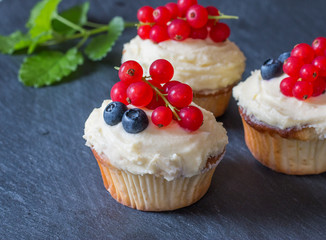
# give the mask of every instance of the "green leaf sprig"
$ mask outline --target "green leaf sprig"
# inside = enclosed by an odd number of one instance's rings
[[[60,13],[57,12],[57,8],[61,0],[41,0],[32,9],[26,25],[27,32],[16,31],[7,36],[0,36],[0,53],[7,54],[12,54],[16,51],[26,49],[28,56],[24,60],[19,71],[19,80],[24,84],[28,86],[40,87],[53,84],[60,81],[77,69],[79,65],[83,64],[84,58],[81,50],[85,45],[84,53],[91,61],[98,61],[103,59],[112,48],[126,26],[136,26],[132,23],[125,23],[121,17],[114,17],[107,25],[88,22],[87,15],[90,5],[88,1]],[[45,47],[60,44],[67,41],[79,39],[75,46],[65,52],[55,51],[50,49],[35,53],[35,49],[40,46]]]

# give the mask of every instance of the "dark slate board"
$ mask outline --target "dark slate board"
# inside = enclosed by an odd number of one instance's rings
[[[232,100],[226,114],[220,118],[228,132],[230,142],[224,159],[218,167],[209,190],[202,200],[189,207],[172,212],[158,213],[148,213],[130,209],[114,201],[104,188],[96,161],[82,139],[84,123],[92,109],[99,106],[103,100],[109,97],[110,88],[118,80],[117,73],[112,67],[119,65],[123,43],[129,41],[136,33],[135,29],[127,29],[106,60],[96,63],[88,62],[62,84],[38,89],[23,86],[17,79],[17,72],[24,55],[0,56],[0,200],[0,239],[325,239],[326,229],[326,175],[296,177],[275,173],[256,162],[245,145],[242,126],[237,110],[236,103]],[[325,0],[304,1],[292,0],[248,0],[244,1],[228,0],[220,0],[217,5],[223,12],[240,16],[240,21],[228,21],[232,31],[231,39],[239,45],[247,57],[247,65],[244,79],[268,57],[277,57],[281,52],[291,49],[295,43],[310,42],[317,36],[326,36]],[[92,20],[105,23],[118,14],[131,22],[136,20],[136,9],[143,5],[150,4],[157,6],[166,1],[114,1],[92,0],[90,15]],[[0,34],[8,34],[15,29],[22,29],[29,14],[28,11],[37,1],[3,0],[0,3]],[[65,0],[59,7],[66,8],[82,1],[76,0]],[[204,5],[212,5],[214,1],[200,1]]]

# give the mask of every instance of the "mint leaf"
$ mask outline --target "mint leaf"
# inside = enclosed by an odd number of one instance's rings
[[[28,35],[27,34],[23,34],[18,42],[15,44],[14,49],[15,51],[18,50],[28,47],[29,47],[29,46],[32,42],[32,41]]]
[[[114,17],[110,22],[108,26],[108,34],[98,36],[93,38],[87,46],[85,50],[86,55],[92,60],[95,61],[103,59],[112,48],[118,38],[121,34],[124,29],[124,22],[122,18],[120,17]]]
[[[40,87],[46,85],[50,85],[56,82],[59,82],[63,77],[68,75],[77,69],[77,66],[83,63],[83,59],[82,54],[75,48],[73,48],[68,51],[65,54],[57,51],[44,51],[37,55],[26,58],[25,59],[19,71],[19,80],[28,86]]]
[[[82,4],[71,8],[59,14],[61,16],[71,22],[77,25],[82,26],[87,22],[87,15],[89,8],[89,2],[86,2]],[[52,23],[52,27],[55,32],[65,35],[69,35],[74,34],[75,30],[55,19],[54,19]]]
[[[32,54],[37,46],[37,45],[45,42],[51,39],[52,39],[51,33],[50,35],[48,32],[44,32],[39,35],[35,37],[30,40],[30,43],[28,47],[28,52],[26,53],[31,54]]]
[[[32,39],[33,38],[37,37],[42,34],[42,41],[46,40],[44,39],[49,39],[51,36],[51,23],[52,19],[57,13],[57,7],[61,0],[42,0],[35,5],[31,11],[31,13],[28,21],[25,27],[29,28],[29,33]]]
[[[0,34],[0,53],[8,54],[12,54],[15,50],[21,49],[27,47],[31,42],[28,36],[26,35],[25,35],[19,31],[15,31],[17,32],[14,32],[8,36],[1,36]]]

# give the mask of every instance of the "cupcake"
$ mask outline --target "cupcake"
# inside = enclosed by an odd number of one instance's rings
[[[116,201],[129,207],[144,211],[164,211],[178,209],[192,204],[200,199],[207,192],[215,169],[225,153],[225,147],[228,141],[226,132],[221,123],[217,123],[213,114],[192,103],[184,103],[183,107],[174,107],[172,97],[169,101],[163,96],[166,105],[159,106],[152,110],[144,106],[148,100],[138,99],[133,94],[143,88],[140,83],[146,83],[153,90],[158,91],[152,83],[148,84],[144,76],[141,81],[136,81],[130,84],[126,94],[131,103],[126,105],[121,101],[104,100],[100,108],[93,109],[85,124],[84,137],[86,145],[90,147],[99,165],[105,187]],[[119,71],[119,76],[122,77],[120,83],[127,81]],[[122,65],[119,70],[131,72]],[[117,95],[111,93],[111,99],[116,100]]]
[[[243,124],[246,144],[255,158],[264,165],[278,172],[295,175],[318,174],[326,171],[326,96],[325,92],[326,84],[326,59],[325,52],[318,54],[319,47],[315,40],[311,46],[304,43],[296,45],[291,52],[282,54],[278,60],[269,59],[262,66],[260,70],[254,70],[248,78],[233,89],[233,95],[238,102],[239,109]],[[326,50],[326,38],[321,38],[324,44]]]
[[[122,57],[122,62],[129,60],[137,60],[144,68],[148,68],[151,63],[158,58],[162,58],[170,61],[175,69],[175,79],[192,87],[194,95],[194,102],[204,108],[212,112],[216,117],[222,115],[225,111],[228,105],[233,86],[240,80],[245,68],[245,58],[243,54],[236,44],[228,39],[230,32],[229,27],[224,23],[218,22],[219,18],[232,18],[232,16],[223,15],[214,7],[210,6],[205,8],[198,4],[191,6],[184,6],[179,2],[172,8],[170,3],[165,6],[161,6],[155,9],[148,6],[142,7],[138,12],[138,20],[142,23],[138,29],[138,36],[134,37],[130,42],[124,45]],[[206,12],[206,20],[199,24],[190,17],[194,15],[200,16],[201,12]],[[166,22],[161,23],[161,17],[157,21],[157,16],[165,15],[163,13],[165,8],[169,10],[171,14],[166,18]],[[186,20],[179,19],[178,16],[184,16]],[[153,17],[148,17],[151,12]],[[217,19],[211,19],[214,15]],[[210,20],[207,19],[209,14]]]

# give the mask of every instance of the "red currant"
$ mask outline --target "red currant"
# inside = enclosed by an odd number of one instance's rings
[[[152,99],[150,103],[146,105],[146,109],[147,108],[151,110],[155,110],[154,109],[160,106],[165,106],[165,103],[163,99],[158,94],[154,93]]]
[[[319,75],[320,76],[325,77],[326,75],[326,56],[318,56],[313,60],[312,64],[318,69]]]
[[[172,119],[172,112],[170,108],[163,106],[159,106],[161,107],[157,107],[152,113],[151,117],[152,121],[155,125],[159,127],[163,127],[168,125],[171,123]]]
[[[148,80],[148,82],[155,86],[157,88],[162,92],[163,90],[163,88],[161,84],[152,80]]]
[[[326,38],[324,37],[319,37],[315,39],[312,44],[312,48],[314,49],[316,56],[324,56],[326,54],[325,50],[326,52]]]
[[[153,12],[153,17],[155,22],[160,25],[166,25],[166,23],[170,21],[171,17],[171,14],[169,10],[164,6],[158,6]]]
[[[200,109],[194,106],[188,106],[183,108],[182,108],[179,113],[179,117],[182,119],[177,123],[183,128],[191,131],[195,131],[200,128],[200,127],[203,123],[203,115]]]
[[[153,96],[151,101],[147,106],[146,104],[146,108],[153,110],[158,107],[160,106],[164,106],[165,104],[165,103],[161,96],[159,96],[153,89]],[[163,92],[163,90],[162,86],[158,83],[155,82],[151,80],[148,81],[148,82],[155,86],[160,92]]]
[[[188,9],[193,5],[198,4],[197,0],[178,0],[177,4],[179,9],[179,13],[181,17],[184,17],[185,16]]]
[[[297,81],[297,79],[290,77],[286,77],[288,78],[285,78],[281,81],[280,86],[280,90],[285,96],[292,97],[293,95],[292,91],[294,86]]]
[[[188,10],[186,14],[186,18],[190,26],[194,28],[200,28],[205,26],[208,20],[208,13],[205,7],[202,6],[198,4],[194,5],[192,5]]]
[[[154,9],[152,7],[148,6],[144,6],[140,8],[137,12],[137,19],[141,22],[147,23],[150,22],[154,22],[153,15],[153,13]]]
[[[313,87],[311,83],[306,81],[297,81],[294,86],[293,89],[293,96],[300,100],[305,100],[312,96],[313,92]]]
[[[149,39],[150,35],[151,27],[150,25],[143,25],[139,27],[137,31],[139,37],[144,40],[147,39]]]
[[[174,19],[178,17],[179,16],[179,12],[178,5],[176,3],[170,2],[166,4],[165,7],[169,10],[171,15],[171,19]]]
[[[143,74],[143,70],[141,66],[138,62],[131,60],[124,62],[120,67],[118,75],[119,75],[120,80],[128,84],[135,82],[141,81]]]
[[[208,13],[209,16],[218,16],[220,15],[219,11],[216,7],[212,6],[207,6],[206,9]],[[214,26],[218,20],[216,19],[208,19],[207,26],[210,27]]]
[[[197,39],[206,39],[208,35],[208,31],[206,26],[205,26],[201,28],[191,28],[190,38]]]
[[[230,35],[230,29],[227,24],[219,22],[212,26],[209,34],[211,39],[215,42],[222,42],[226,40]]]
[[[169,34],[168,36],[167,27],[165,26],[159,25],[155,25],[151,28],[150,33],[150,39],[154,42],[159,43],[161,42],[169,39]]]
[[[174,72],[174,69],[171,63],[168,61],[164,59],[159,59],[155,61],[150,65],[149,72],[152,79],[152,81],[162,84],[163,84],[171,80],[173,76]]]
[[[300,70],[304,63],[300,58],[292,56],[291,56],[285,60],[283,66],[283,71],[287,74],[292,77],[297,78],[300,76]]]
[[[298,44],[293,48],[291,52],[291,56],[300,58],[305,63],[311,63],[315,56],[314,50],[313,49],[309,44],[305,43],[301,43],[299,44]]]
[[[115,84],[112,86],[110,94],[112,101],[116,101],[124,103],[126,105],[130,104],[127,101],[127,91],[128,85],[125,83],[121,81],[120,81]]]
[[[182,82],[176,81],[170,81],[166,83],[163,85],[163,93],[168,93],[169,90],[174,86],[181,83]]]
[[[180,19],[176,19],[172,21],[171,22],[168,26],[168,34],[171,39],[178,41],[182,41],[186,39],[190,34],[191,29],[190,28],[189,24],[184,20]]]
[[[140,81],[142,82],[137,82],[130,84],[130,85],[127,89],[127,96],[131,104],[135,105],[133,106],[142,107],[147,105],[151,102],[153,95],[153,91],[151,87],[147,83]]]
[[[187,106],[192,102],[193,96],[192,88],[189,85],[181,83],[174,86],[168,91],[168,101],[174,106],[178,108],[182,108]]]
[[[316,97],[320,95],[325,91],[326,87],[326,78],[320,77],[318,78],[313,83],[313,92],[312,96]]]
[[[313,81],[317,79],[318,77],[318,70],[314,65],[310,64],[306,64],[302,66],[300,70],[300,77],[304,80],[309,81]]]

